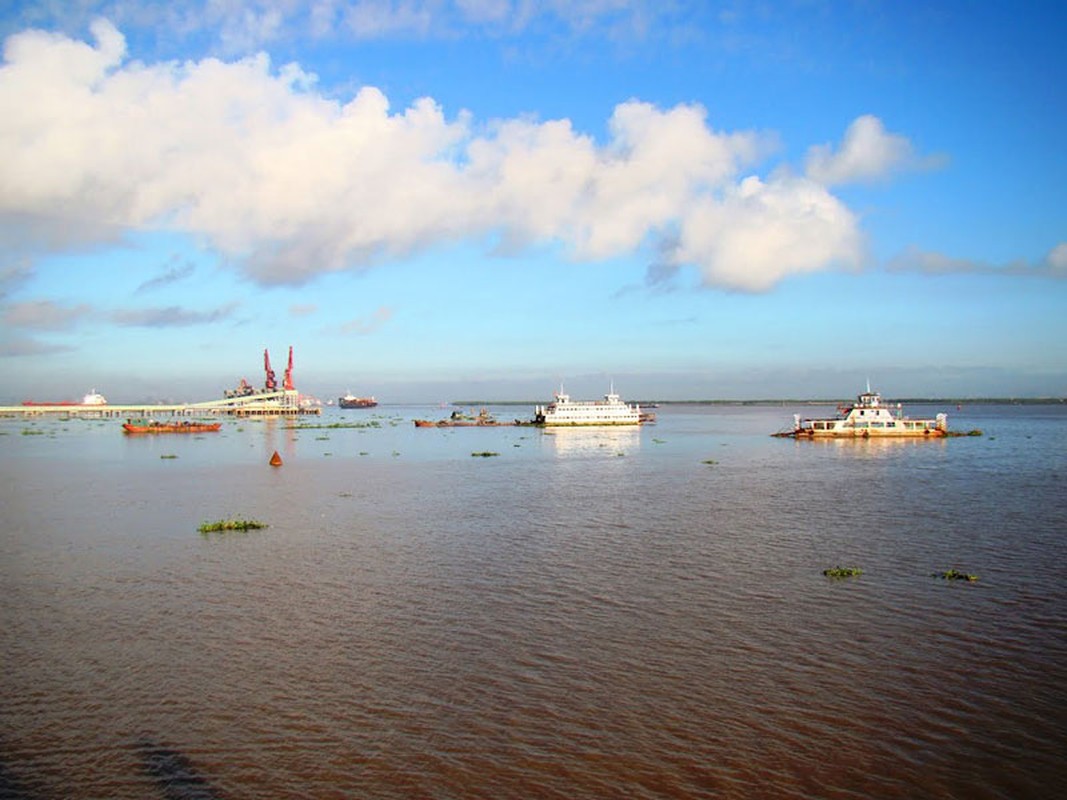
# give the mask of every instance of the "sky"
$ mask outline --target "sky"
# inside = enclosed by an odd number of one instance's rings
[[[391,403],[548,399],[562,385],[575,399],[594,399],[613,386],[626,400],[709,400],[850,397],[870,385],[891,397],[1065,397],[1067,384],[1067,6],[1061,2],[823,0],[188,0],[9,0],[0,5],[0,401],[77,399],[94,388],[113,402],[212,400],[243,379],[262,386],[264,349],[280,377],[292,345],[296,388],[327,401],[350,391]]]

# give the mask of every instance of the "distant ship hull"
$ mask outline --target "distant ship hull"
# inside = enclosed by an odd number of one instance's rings
[[[84,396],[80,402],[76,401],[58,401],[54,402],[40,401],[23,401],[22,405],[30,407],[67,407],[100,406],[107,405],[107,401],[105,397],[94,390]]]
[[[358,397],[347,395],[338,399],[338,404],[341,409],[359,409],[376,407],[378,403],[374,397]]]

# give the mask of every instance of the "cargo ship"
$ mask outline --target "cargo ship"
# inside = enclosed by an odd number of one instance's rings
[[[104,396],[94,389],[82,397],[82,401],[57,401],[51,402],[33,401],[27,400],[22,403],[23,406],[46,406],[50,407],[73,406],[103,406],[108,402]]]
[[[377,400],[372,396],[368,397],[357,397],[349,393],[338,399],[338,404],[341,409],[359,409],[376,407],[378,404]]]

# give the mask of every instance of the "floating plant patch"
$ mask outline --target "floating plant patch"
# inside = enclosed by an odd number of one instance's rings
[[[971,582],[978,581],[978,575],[961,572],[954,569],[950,569],[946,571],[932,573],[931,577],[947,580],[961,580]]]
[[[838,566],[832,568],[824,569],[822,574],[825,576],[835,578],[856,577],[862,575],[862,569],[855,567],[842,567]]]
[[[206,522],[200,525],[198,529],[200,533],[208,533],[230,531],[246,531],[267,528],[266,524],[255,520],[237,519],[230,519],[213,522]]]

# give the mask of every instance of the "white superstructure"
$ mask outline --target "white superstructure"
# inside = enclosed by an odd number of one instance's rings
[[[106,405],[107,401],[105,397],[94,389],[82,397],[82,405]]]
[[[780,435],[798,438],[861,438],[894,437],[936,438],[948,436],[947,415],[939,412],[933,419],[914,419],[904,416],[902,406],[898,403],[894,411],[890,406],[884,405],[879,393],[871,391],[868,383],[867,391],[858,395],[856,403],[839,407],[839,417],[805,419],[798,415],[794,415],[793,429]]]
[[[534,424],[547,426],[596,426],[619,425],[640,425],[642,421],[640,407],[636,404],[628,404],[622,401],[612,386],[608,394],[600,401],[574,401],[561,389],[555,395],[555,401],[546,405],[534,407]]]

